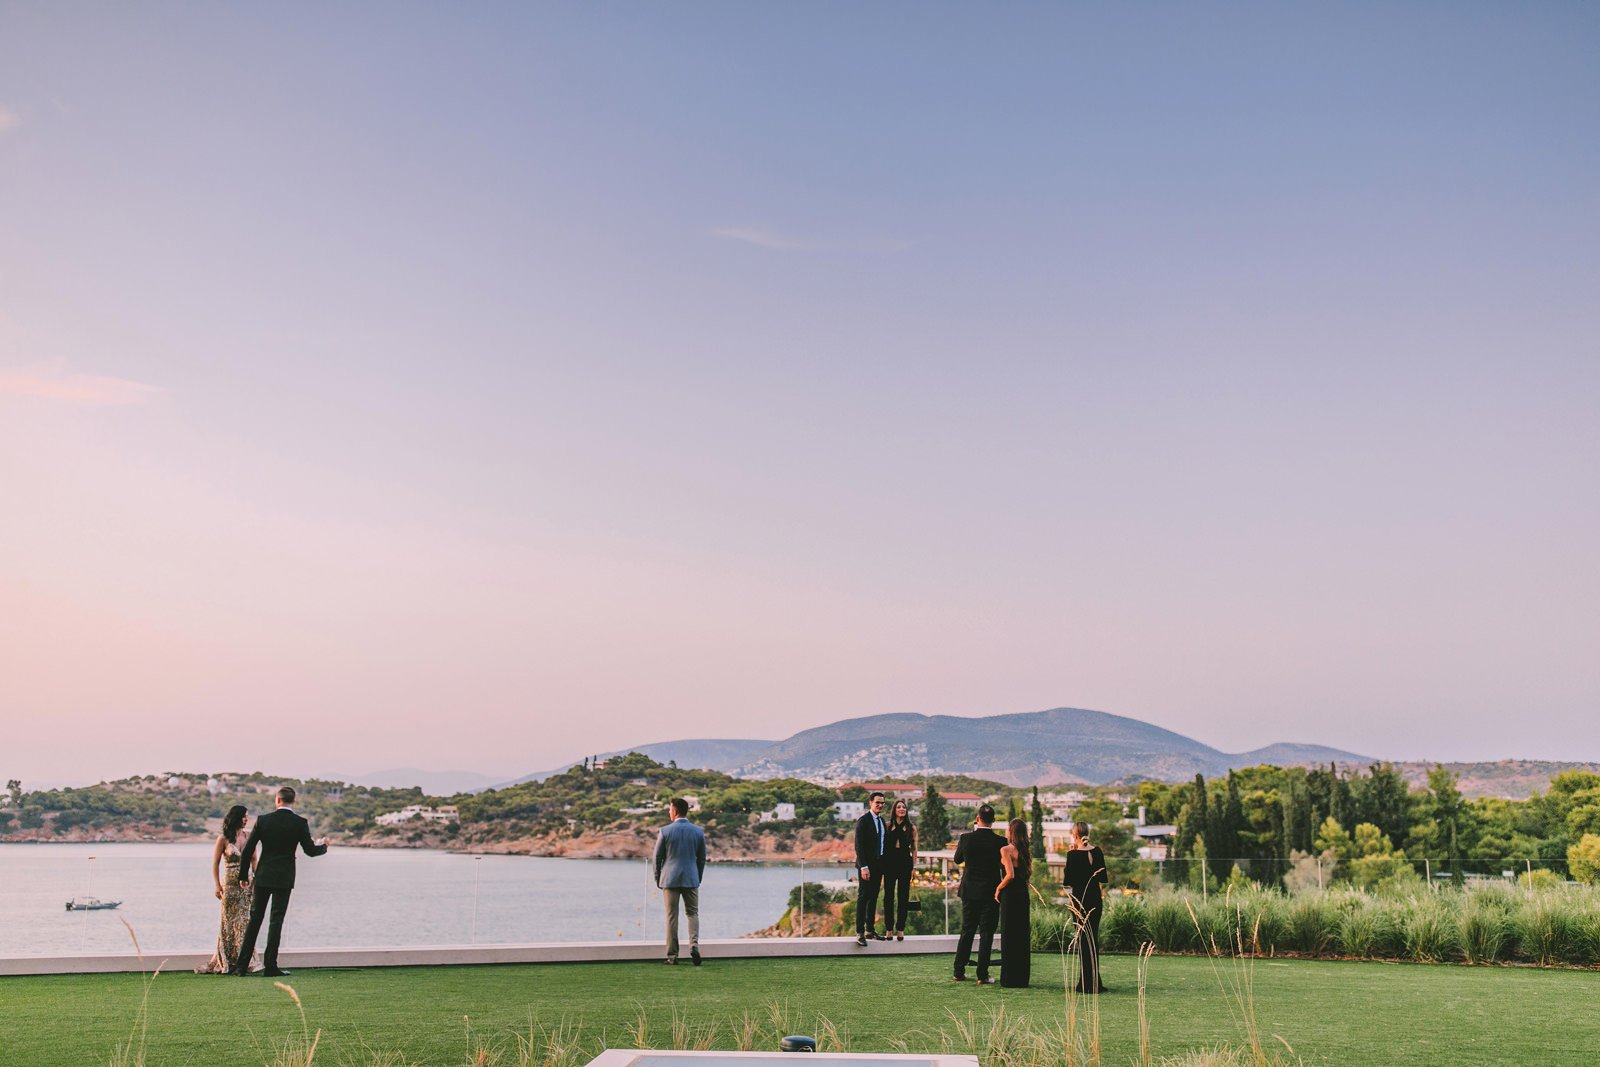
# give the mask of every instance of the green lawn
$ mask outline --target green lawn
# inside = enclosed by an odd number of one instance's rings
[[[469,1039],[500,1049],[515,1064],[516,1032],[526,1033],[531,1015],[550,1028],[564,1021],[578,1029],[584,1052],[635,1043],[630,1031],[642,1009],[650,1021],[650,1044],[671,1048],[674,1018],[701,1033],[715,1023],[714,1047],[736,1047],[742,1017],[748,1012],[763,1031],[754,1044],[765,1049],[779,1030],[818,1034],[831,1022],[848,1051],[890,1051],[896,1039],[916,1050],[970,1050],[956,1037],[957,1021],[972,1011],[981,1027],[997,1007],[1039,1029],[1062,1023],[1065,999],[1061,958],[1043,953],[1034,957],[1035,988],[1018,990],[950,984],[948,958],[904,957],[710,961],[703,968],[622,963],[302,971],[289,980],[303,1001],[310,1028],[323,1031],[316,1064],[461,1064],[469,1062]],[[1593,1063],[1600,1043],[1600,972],[1341,962],[1257,960],[1251,966],[1258,1023],[1264,1035],[1280,1035],[1306,1063],[1317,1064]],[[270,981],[176,974],[158,975],[150,990],[146,1063],[156,1065],[268,1064],[301,1023],[293,1002]],[[106,1064],[134,1026],[144,986],[137,975],[0,978],[0,1064],[33,1066]],[[1147,965],[1151,1046],[1157,1057],[1243,1039],[1218,978],[1235,974],[1232,963],[1192,957],[1156,957]],[[1106,960],[1106,980],[1114,991],[1100,1000],[1101,1045],[1106,1064],[1133,1063],[1138,1051],[1136,959],[1120,955]]]

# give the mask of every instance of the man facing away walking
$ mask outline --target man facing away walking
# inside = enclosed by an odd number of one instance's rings
[[[654,857],[655,882],[662,891],[666,910],[666,963],[676,965],[679,952],[678,907],[680,900],[687,918],[692,962],[696,967],[702,963],[698,946],[699,932],[699,892],[706,860],[705,836],[703,830],[688,821],[688,802],[681,798],[673,798],[669,805],[673,820],[659,831]]]

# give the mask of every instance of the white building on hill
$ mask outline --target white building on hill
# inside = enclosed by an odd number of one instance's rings
[[[425,821],[446,824],[459,822],[458,808],[448,805],[437,807],[418,805],[410,805],[398,811],[376,815],[376,823],[385,826],[394,826],[419,819]]]

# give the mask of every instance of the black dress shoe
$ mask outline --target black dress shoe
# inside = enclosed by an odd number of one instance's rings
[[[701,965],[702,959],[698,947],[691,947],[691,957],[692,965],[697,967]]]
[[[678,961],[676,956],[667,956],[664,962],[668,965],[676,965]]]
[[[856,944],[861,947],[866,947],[867,943],[867,938],[865,933],[858,933],[856,940]]]
[[[265,968],[260,973],[266,977],[273,978],[288,977],[292,975],[291,971],[286,970],[273,967],[275,968]]]

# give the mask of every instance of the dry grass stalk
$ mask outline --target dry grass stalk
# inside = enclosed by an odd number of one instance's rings
[[[142,992],[140,1006],[136,1013],[134,1025],[126,1045],[118,1043],[109,1061],[112,1067],[143,1067],[146,1063],[146,1051],[148,1031],[149,998],[155,980],[167,961],[163,960],[154,971],[144,975],[142,979]],[[119,916],[119,920],[128,932],[143,973],[145,960],[135,930],[127,921]]]

